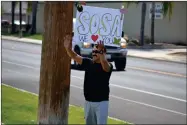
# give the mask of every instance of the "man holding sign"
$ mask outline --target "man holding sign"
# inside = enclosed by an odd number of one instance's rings
[[[123,37],[122,30],[123,26],[124,12],[126,12],[122,9],[116,9],[106,8],[87,6],[83,6],[83,10],[81,12],[77,11],[76,18],[73,22],[74,24],[74,41],[75,41],[72,46],[75,52],[82,56],[86,57],[90,57],[92,53],[93,46],[99,41],[103,41],[105,46],[107,50],[106,56],[109,62],[114,62],[117,71],[122,71],[124,70],[126,65],[127,49],[127,44],[126,40],[121,37]],[[76,63],[74,63],[74,65],[79,67],[81,66]]]
[[[64,40],[64,45],[69,56],[82,66],[82,67],[85,71],[84,88],[85,106],[85,116],[86,124],[107,124],[108,113],[109,101],[109,91],[110,93],[109,86],[109,82],[111,74],[113,68],[112,64],[108,62],[105,56],[106,50],[104,46],[103,41],[99,41],[93,48],[92,53],[93,59],[87,58],[82,57],[75,53],[70,46],[70,44],[72,40],[71,36],[66,36]]]

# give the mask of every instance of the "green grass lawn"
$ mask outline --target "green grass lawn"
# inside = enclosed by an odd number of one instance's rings
[[[29,35],[25,37],[27,38],[39,40],[42,40],[42,35],[40,34],[36,34],[34,35]]]
[[[1,85],[2,89],[2,122],[5,124],[36,124],[37,122],[37,112],[38,100],[38,96],[18,90],[11,87],[5,86],[6,85]],[[70,110],[69,111],[69,124],[77,124],[75,123],[81,124],[85,124],[84,119],[84,115],[83,108],[75,106],[69,106]],[[108,119],[108,124],[129,124],[127,123],[122,121],[118,121],[110,119]]]

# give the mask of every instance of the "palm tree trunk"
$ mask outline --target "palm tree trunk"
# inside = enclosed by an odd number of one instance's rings
[[[69,99],[70,85],[70,72],[71,60],[68,55],[67,55],[63,44],[65,35],[72,34],[73,9],[73,1],[65,1],[61,2],[57,2],[45,2],[44,11],[44,30],[42,48],[41,62],[40,77],[39,99],[38,112],[38,120],[39,124],[67,124],[68,122]]]
[[[32,9],[31,4],[33,3],[29,1],[27,3],[27,10],[26,14],[27,20],[27,25],[31,24],[30,23],[30,13],[31,15],[30,9]]]
[[[31,14],[27,13],[27,25],[31,24],[30,23],[30,15]]]
[[[146,2],[142,2],[142,10],[141,14],[142,14],[141,18],[141,22],[140,35],[140,43],[142,47],[144,44],[144,34],[145,24],[146,10]]]
[[[14,24],[15,10],[16,2],[14,1],[12,1],[12,5],[11,10],[12,8],[11,12],[12,10],[12,23],[11,32],[12,34],[15,33],[15,24]]]
[[[151,44],[154,44],[154,34],[155,20],[155,2],[153,0],[152,5],[152,9],[151,22]]]
[[[20,35],[20,39],[22,36],[22,2],[20,0],[19,4],[20,3],[19,9],[19,13],[20,23],[19,31]]]
[[[36,34],[36,21],[37,7],[38,1],[33,1],[32,4],[32,21],[31,30],[30,34]]]

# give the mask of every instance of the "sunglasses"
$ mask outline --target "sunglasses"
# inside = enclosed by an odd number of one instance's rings
[[[94,50],[93,49],[92,53],[97,53],[95,54],[99,53],[102,54],[102,51]]]

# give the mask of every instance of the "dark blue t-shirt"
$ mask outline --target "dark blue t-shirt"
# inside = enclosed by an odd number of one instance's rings
[[[96,102],[105,101],[109,100],[109,95],[110,91],[109,86],[109,82],[110,78],[113,68],[112,64],[110,62],[111,67],[109,72],[104,71],[102,67],[101,63],[94,63],[92,59],[88,58],[83,58],[82,67],[83,67],[85,71],[84,86],[84,94],[85,98],[87,101]]]

